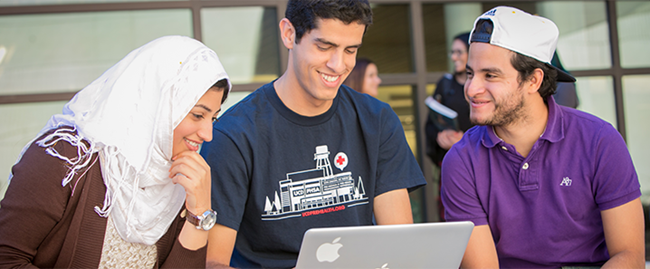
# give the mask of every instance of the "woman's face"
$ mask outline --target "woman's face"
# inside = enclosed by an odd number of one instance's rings
[[[454,65],[454,69],[455,73],[464,73],[466,69],[467,59],[468,61],[468,55],[466,47],[461,40],[455,39],[452,43],[452,48],[450,56],[452,61]]]
[[[206,141],[208,142],[212,140],[212,125],[221,109],[221,103],[223,95],[225,89],[219,89],[213,86],[200,98],[196,104],[181,122],[173,131],[173,149],[172,156],[175,156],[185,151],[198,151],[201,144]]]
[[[378,76],[378,70],[377,66],[373,63],[371,63],[367,65],[365,72],[363,85],[362,92],[370,95],[374,97],[378,96],[378,87],[381,83],[382,81]]]

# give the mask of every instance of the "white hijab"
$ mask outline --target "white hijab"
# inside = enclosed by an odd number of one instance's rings
[[[168,171],[171,165],[173,131],[207,90],[216,82],[228,77],[215,52],[200,42],[188,37],[178,36],[166,36],[154,40],[133,51],[73,97],[65,106],[62,114],[54,115],[36,137],[39,137],[49,130],[66,125],[77,129],[78,136],[65,131],[52,134],[36,142],[40,147],[45,147],[48,154],[64,160],[74,167],[61,183],[65,187],[79,169],[88,165],[92,154],[99,152],[102,174],[107,190],[103,207],[95,207],[95,211],[102,217],[110,215],[120,236],[127,242],[153,244],[165,233],[185,202],[185,191],[182,186],[172,183]],[[79,157],[70,160],[57,153],[51,145],[57,140],[64,140],[78,147]],[[79,141],[83,139],[90,142],[89,147]],[[232,87],[228,82],[228,91]]]

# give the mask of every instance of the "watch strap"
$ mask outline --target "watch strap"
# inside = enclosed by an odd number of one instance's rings
[[[202,218],[198,217],[200,216],[195,215],[191,212],[189,210],[185,209],[184,211],[186,220],[198,228],[200,228],[200,222]]]
[[[210,209],[205,211],[202,215],[198,216],[186,209],[181,213],[181,217],[185,217],[188,222],[193,225],[198,229],[207,231],[211,229],[214,225],[216,221],[216,217],[217,213],[213,210]]]

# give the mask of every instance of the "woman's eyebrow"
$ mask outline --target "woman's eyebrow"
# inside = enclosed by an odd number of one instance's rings
[[[206,106],[201,104],[197,104],[196,106],[195,104],[195,107],[199,107],[204,109],[208,112],[212,112],[212,109],[211,109]]]

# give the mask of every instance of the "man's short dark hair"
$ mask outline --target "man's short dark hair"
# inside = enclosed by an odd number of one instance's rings
[[[529,80],[535,69],[539,68],[543,71],[544,75],[542,82],[538,91],[546,103],[546,98],[556,92],[557,80],[557,71],[547,64],[527,56],[514,52],[510,62],[514,68],[518,71],[518,80],[520,87],[525,82]]]
[[[338,19],[347,25],[353,22],[357,22],[366,25],[366,28],[372,24],[372,10],[367,0],[290,0],[287,5],[285,16],[293,25],[295,29],[296,35],[295,43],[299,43],[304,34],[318,27],[316,23],[317,18],[326,19]]]

